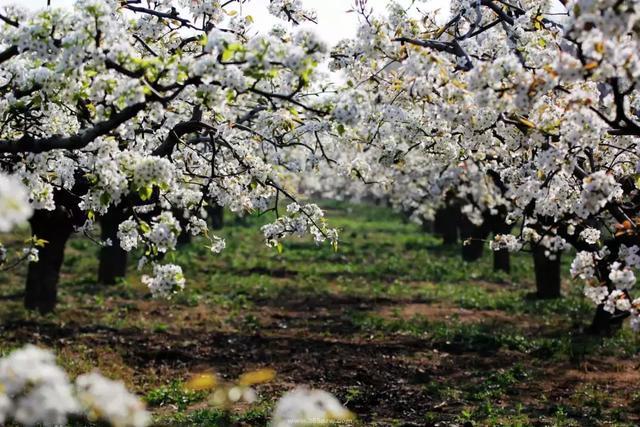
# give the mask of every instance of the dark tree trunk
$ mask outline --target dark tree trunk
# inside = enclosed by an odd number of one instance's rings
[[[458,222],[459,214],[457,209],[451,206],[447,206],[436,211],[433,227],[434,234],[442,238],[445,245],[455,245],[458,241]]]
[[[191,239],[192,237],[190,233],[182,225],[182,230],[177,239],[177,245],[179,246],[183,246],[187,245],[191,243]]]
[[[620,329],[625,318],[628,317],[628,313],[622,313],[618,312],[613,314],[608,312],[603,309],[603,305],[602,304],[598,306],[591,324],[587,329],[586,332],[593,335],[610,336]]]
[[[181,228],[181,231],[177,238],[177,246],[183,246],[187,245],[191,243],[192,239],[191,233],[187,230],[187,226],[189,222],[185,217],[182,211],[178,210],[174,210],[174,216],[177,218]]]
[[[462,215],[460,222],[460,237],[463,242],[462,251],[462,257],[465,261],[472,262],[481,258],[484,250],[485,242],[489,234],[489,230],[485,224],[478,226],[474,225],[466,216]]]
[[[493,267],[494,271],[502,271],[510,274],[510,255],[509,251],[505,249],[502,249],[494,252]]]
[[[39,248],[39,260],[29,264],[28,269],[24,304],[28,310],[37,310],[43,314],[48,313],[54,310],[57,302],[57,292],[60,270],[64,257],[64,251],[66,243],[74,229],[74,225],[70,214],[62,206],[53,211],[36,210],[30,221],[33,236],[47,241],[44,247]]]
[[[224,223],[224,208],[216,203],[212,201],[207,207],[207,211],[210,221],[211,226],[213,230],[222,230]]]
[[[108,239],[112,242],[111,246],[103,246],[100,251],[100,255],[98,275],[98,283],[109,285],[115,284],[118,280],[126,276],[128,253],[121,248],[117,234],[119,224],[125,220],[127,216],[123,210],[119,207],[112,207],[107,213],[100,218],[101,230],[101,238],[104,242]]]
[[[533,249],[534,265],[536,284],[536,297],[542,299],[560,298],[561,294],[560,253],[556,254],[556,258],[551,260],[545,256],[545,247],[538,246]]]
[[[494,252],[494,263],[493,265],[494,271],[503,271],[510,274],[510,254],[507,248]],[[504,214],[492,217],[491,220],[491,227],[494,235],[501,234],[508,234],[511,232],[512,226],[506,223]]]

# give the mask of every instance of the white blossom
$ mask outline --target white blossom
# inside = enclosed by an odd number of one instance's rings
[[[599,230],[592,228],[586,228],[581,232],[579,237],[587,243],[592,244],[596,244],[600,238],[601,233],[600,230]]]
[[[114,427],[143,427],[149,425],[151,421],[151,416],[145,409],[144,404],[134,395],[128,392],[122,381],[114,381],[106,378],[95,371],[78,377],[75,382],[78,399],[91,420],[107,420]]]
[[[515,252],[519,251],[522,247],[522,245],[517,238],[517,237],[510,234],[497,234],[494,238],[489,244],[491,250],[496,251],[506,249],[510,252]]]
[[[142,282],[149,287],[153,297],[160,298],[171,298],[172,295],[184,288],[185,281],[181,266],[170,264],[163,265],[159,264],[154,264],[153,269],[153,276],[146,275],[142,276]]]
[[[273,427],[291,427],[299,425],[304,425],[308,423],[326,423],[332,421],[349,420],[352,416],[350,412],[342,406],[336,398],[327,392],[320,390],[312,390],[304,388],[299,388],[287,393],[279,399],[274,410],[272,421]]]
[[[6,232],[10,231],[17,225],[23,224],[32,214],[32,209],[29,203],[29,196],[24,185],[20,182],[18,178],[14,176],[10,176],[0,173],[0,232]]]

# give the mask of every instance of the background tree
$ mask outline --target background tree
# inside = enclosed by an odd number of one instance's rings
[[[628,294],[635,281],[635,235],[637,211],[635,179],[638,161],[637,145],[638,9],[636,2],[569,2],[565,10],[558,2],[527,0],[513,2],[483,1],[453,1],[451,19],[439,26],[429,14],[413,19],[409,12],[396,4],[385,18],[378,17],[365,1],[355,2],[362,24],[357,39],[342,42],[332,54],[334,67],[346,70],[348,81],[333,118],[348,128],[343,139],[376,153],[397,186],[387,186],[398,205],[410,203],[437,206],[453,191],[463,203],[462,211],[472,223],[483,224],[493,211],[506,211],[505,224],[518,224],[515,235],[497,234],[492,245],[495,250],[532,250],[539,264],[545,258],[557,265],[560,253],[570,246],[587,249],[574,262],[573,273],[590,281],[584,292],[599,306],[592,330],[603,332],[631,312],[634,326],[638,326],[636,303]],[[538,296],[559,295],[558,273],[547,279],[539,275]],[[432,208],[414,211],[434,212]]]
[[[79,0],[73,9],[51,8],[32,14],[13,8],[1,16],[3,24],[0,45],[0,163],[3,170],[16,174],[27,185],[35,214],[31,221],[34,238],[47,242],[29,270],[27,282],[38,289],[26,292],[26,306],[46,313],[55,307],[55,286],[66,240],[73,229],[91,235],[99,218],[104,223],[104,255],[123,256],[114,243],[126,251],[142,248],[140,267],[149,264],[155,275],[144,278],[154,295],[169,296],[185,284],[180,266],[159,264],[166,253],[174,250],[181,231],[208,237],[213,253],[223,249],[224,241],[208,232],[205,209],[210,202],[237,212],[278,211],[277,202],[296,197],[286,186],[285,176],[305,171],[322,156],[322,135],[330,107],[318,95],[316,67],[326,48],[310,32],[276,29],[268,35],[248,37],[253,18],[237,13],[240,2],[190,2],[186,8],[171,7],[172,2],[107,1]],[[323,224],[322,211],[314,205],[295,205],[287,215],[264,229],[268,243],[275,246],[283,236],[311,232],[318,242],[337,235]],[[314,16],[294,2],[273,1],[269,11],[297,23]],[[289,152],[295,151],[296,164],[291,163]],[[114,222],[119,224],[114,238]]]

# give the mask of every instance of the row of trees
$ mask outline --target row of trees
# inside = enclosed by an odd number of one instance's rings
[[[180,266],[162,265],[164,254],[175,249],[181,234],[206,235],[214,253],[224,248],[224,242],[207,230],[207,211],[222,206],[237,212],[277,210],[278,202],[288,198],[295,203],[286,178],[322,161],[330,102],[320,98],[316,67],[327,49],[311,32],[299,31],[293,34],[279,27],[264,35],[250,37],[252,17],[237,12],[243,1],[186,2],[185,7],[165,1],[79,0],[73,9],[48,8],[33,15],[12,7],[1,15],[0,58],[0,164],[3,171],[18,177],[27,186],[33,214],[30,219],[33,238],[23,255],[3,260],[9,268],[22,259],[29,259],[25,306],[45,313],[55,308],[57,282],[66,241],[73,232],[82,232],[103,245],[100,280],[110,282],[124,270],[125,252],[139,248],[143,254],[137,265],[155,271],[147,280],[154,294],[168,296],[185,284]],[[263,230],[268,243],[275,246],[284,235],[312,233],[317,241],[336,238],[336,232],[327,228],[318,207],[294,205],[287,214]],[[296,1],[276,1],[271,2],[269,12],[295,24],[315,17]],[[96,236],[96,223],[102,222],[102,236]]]
[[[337,107],[350,113],[335,118],[346,126],[345,139],[353,152],[352,173],[367,181],[380,183],[380,189],[400,210],[412,212],[418,220],[435,218],[437,212],[458,207],[466,218],[462,225],[463,235],[482,239],[494,229],[493,250],[532,250],[542,273],[551,271],[544,257],[558,269],[560,253],[572,246],[577,252],[571,271],[585,281],[585,293],[598,307],[592,327],[593,332],[608,332],[631,314],[631,325],[638,328],[640,301],[631,296],[638,260],[638,163],[637,138],[640,134],[638,111],[640,5],[635,1],[571,1],[565,5],[541,0],[506,1],[502,0],[453,1],[451,19],[443,26],[427,15],[415,20],[400,6],[391,6],[387,18],[375,16],[364,0],[356,2],[363,24],[356,39],[343,42],[332,53],[334,67],[344,70],[350,80]]]

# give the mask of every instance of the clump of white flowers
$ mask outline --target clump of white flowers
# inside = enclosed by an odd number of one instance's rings
[[[629,311],[631,308],[631,303],[627,297],[624,291],[618,290],[613,290],[608,296],[603,306],[603,309],[608,312],[613,314],[616,310],[625,311]]]
[[[219,253],[226,248],[226,243],[224,239],[217,236],[213,236],[211,239],[211,244],[210,248],[213,253]]]
[[[344,97],[337,102],[332,112],[333,119],[337,122],[346,125],[352,125],[356,124],[361,114],[360,112],[361,108],[358,104],[356,100],[352,98]]]
[[[601,233],[600,230],[594,229],[596,228],[590,228],[590,227],[585,229],[580,233],[579,237],[584,241],[589,244],[596,244],[600,238]]]
[[[585,296],[596,304],[600,304],[608,297],[609,293],[607,286],[595,286],[585,285],[584,292]]]
[[[121,248],[126,251],[130,251],[137,247],[139,238],[138,227],[137,222],[133,219],[130,218],[119,224],[118,229],[117,236],[119,240]]]
[[[33,211],[29,201],[29,195],[27,189],[17,177],[0,173],[0,232],[8,232],[16,226],[22,224],[32,215]]]
[[[316,11],[305,9],[304,10],[302,0],[271,0],[267,11],[273,15],[287,21],[291,21],[295,23],[300,23],[306,20],[316,20]]]
[[[636,332],[640,332],[640,298],[636,298],[636,299],[632,301],[631,306],[631,311],[630,309],[631,314],[630,325],[632,329]]]
[[[133,174],[133,183],[139,188],[141,188],[152,185],[156,185],[168,187],[171,182],[172,182],[174,173],[174,167],[166,158],[149,157],[141,160],[135,167]]]
[[[606,206],[609,202],[622,196],[623,192],[621,186],[616,181],[614,176],[603,171],[597,171],[583,179],[583,188],[581,194],[581,198],[576,208],[576,212],[581,218],[586,218],[590,215],[596,214]]]
[[[185,280],[182,269],[180,266],[172,264],[167,264],[163,265],[159,264],[154,264],[153,269],[153,276],[146,275],[142,276],[142,283],[146,284],[155,298],[169,298],[177,292],[183,289],[185,284]]]
[[[570,272],[573,277],[579,277],[584,280],[591,279],[595,277],[595,268],[596,254],[586,251],[582,251],[577,253],[573,261],[572,262]]]
[[[150,228],[144,233],[144,237],[149,241],[155,251],[162,253],[175,249],[178,237],[181,231],[181,227],[178,221],[171,212],[167,211],[155,217],[154,217]]]
[[[567,241],[563,238],[559,236],[555,236],[545,235],[539,243],[543,247],[545,248],[545,256],[551,260],[555,260],[557,258],[557,254],[568,248]]]
[[[616,288],[622,290],[626,290],[631,289],[634,285],[636,280],[634,272],[630,268],[626,267],[622,267],[621,263],[617,262],[613,262],[611,266],[611,270],[609,274],[609,278]]]
[[[146,411],[143,403],[134,395],[129,392],[122,381],[113,381],[96,372],[80,375],[76,380],[76,391],[78,399],[88,416],[92,420],[109,420],[114,427],[142,427],[148,425],[151,420],[150,414]]]
[[[199,235],[204,234],[208,231],[208,225],[204,219],[193,216],[189,218],[189,221],[186,227],[191,234],[195,236]]]
[[[4,424],[9,419],[25,425],[33,425],[41,423],[48,426],[64,424],[68,415],[79,412],[79,407],[73,395],[73,391],[66,373],[56,365],[54,356],[51,352],[29,345],[20,350],[15,351],[8,356],[0,360],[0,403],[0,420],[0,424]]]
[[[517,252],[522,248],[522,244],[515,235],[507,234],[497,234],[494,238],[489,244],[491,250],[496,251],[506,249],[510,252]]]
[[[635,245],[631,246],[621,245],[620,250],[620,256],[624,261],[626,265],[631,268],[636,268],[640,267],[640,247]]]
[[[319,424],[327,424],[331,422],[336,422],[345,421],[353,419],[353,414],[345,408],[342,405],[334,396],[327,392],[320,390],[314,390],[303,388],[299,388],[285,394],[278,402],[273,413],[272,422],[272,427],[290,427],[302,425]]]
[[[128,392],[122,383],[106,379],[97,372],[79,376],[74,385],[71,384],[67,375],[55,362],[55,356],[52,352],[30,345],[18,349],[0,360],[0,425],[10,421],[29,426],[35,425],[54,426],[66,424],[69,416],[85,416],[91,420],[105,422],[115,427],[144,427],[150,424],[151,418],[144,405],[136,396]]]
[[[39,251],[37,248],[33,247],[24,247],[22,251],[24,256],[28,262],[34,262],[34,263],[39,261]]]
[[[265,237],[267,245],[271,247],[278,247],[280,239],[293,235],[300,236],[309,233],[313,236],[316,243],[321,243],[327,239],[336,247],[338,239],[338,234],[337,230],[327,228],[325,224],[324,213],[316,204],[309,204],[301,206],[297,203],[292,203],[287,206],[287,211],[288,215],[280,217],[274,223],[265,225],[261,229]]]

